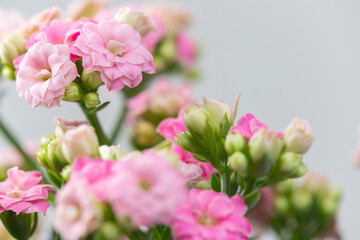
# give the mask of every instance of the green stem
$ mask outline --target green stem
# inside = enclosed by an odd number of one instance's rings
[[[122,126],[124,122],[128,109],[126,102],[126,100],[122,107],[122,109],[120,115],[119,115],[113,130],[112,133],[111,138],[110,140],[113,145],[114,143],[120,134],[121,134]]]
[[[230,176],[231,174],[229,170],[227,169],[225,169],[223,173],[220,174],[221,186],[221,192],[226,193],[228,195],[230,194],[229,189],[230,191]]]
[[[19,142],[10,131],[6,126],[2,120],[0,118],[0,130],[9,142],[16,148],[23,158],[26,164],[30,169],[31,170],[36,170],[41,172],[42,174],[44,183],[49,184],[50,184],[50,182],[47,175],[34,161],[28,154],[26,154],[20,145]]]
[[[84,113],[86,117],[90,123],[94,128],[97,135],[99,141],[101,145],[110,145],[110,141],[107,138],[103,130],[96,114],[96,112],[91,113],[89,109],[87,108],[83,102],[79,102],[79,104]]]

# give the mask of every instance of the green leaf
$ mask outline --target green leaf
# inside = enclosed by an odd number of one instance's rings
[[[49,178],[56,187],[61,188],[63,183],[63,181],[57,174],[50,170],[48,170],[46,171],[49,177]]]
[[[225,139],[231,127],[231,124],[228,118],[227,114],[225,114],[223,121],[221,124],[221,134],[224,139]]]
[[[245,196],[245,203],[248,207],[248,209],[250,209],[254,207],[259,201],[261,196],[260,190],[258,189],[255,190]]]
[[[213,173],[211,176],[211,181],[210,186],[211,184],[211,189],[217,192],[220,192],[221,190],[221,185],[219,177],[215,174]]]
[[[99,111],[103,109],[109,105],[110,104],[109,100],[108,102],[106,102],[97,107],[94,108],[89,111],[90,114],[94,114]]]

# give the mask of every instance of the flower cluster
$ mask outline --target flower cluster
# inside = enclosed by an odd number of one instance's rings
[[[291,239],[295,236],[305,240],[316,238],[326,238],[330,234],[335,239],[341,239],[338,232],[335,229],[335,219],[341,195],[340,190],[336,187],[328,184],[325,178],[321,175],[313,173],[309,173],[302,184],[296,184],[289,180],[280,184],[275,187],[274,210],[273,214],[270,219],[271,226],[281,239]],[[292,222],[287,220],[292,218]]]

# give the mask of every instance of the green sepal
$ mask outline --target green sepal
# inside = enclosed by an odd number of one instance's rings
[[[8,210],[10,211],[5,211],[0,214],[0,217],[3,224],[7,230],[15,239],[20,240],[28,240],[34,232],[36,228],[37,224],[37,213],[28,214],[22,213],[18,214],[18,216],[15,212]]]
[[[259,201],[261,196],[260,190],[258,189],[255,190],[245,196],[245,203],[248,207],[248,209],[250,209],[254,207]]]
[[[211,189],[217,192],[221,192],[221,185],[219,177],[215,174],[214,173],[211,175],[211,179],[210,183]]]

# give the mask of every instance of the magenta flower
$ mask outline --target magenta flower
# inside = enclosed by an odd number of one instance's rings
[[[50,204],[46,202],[48,195],[48,191],[54,190],[52,186],[41,183],[42,179],[40,172],[36,171],[25,172],[17,168],[19,167],[13,167],[7,171],[8,177],[4,182],[0,182],[0,212],[10,210],[16,212],[18,215],[20,212],[27,213],[32,213],[41,211],[45,214]]]
[[[218,193],[212,190],[206,190],[192,189],[189,193],[187,201],[180,205],[176,212],[175,218],[172,224],[173,235],[175,240],[196,240],[234,240],[236,239],[243,240],[247,239],[251,232],[251,226],[249,221],[244,216],[247,210],[247,208],[242,197],[238,195],[236,195],[230,198],[224,193]]]
[[[141,36],[131,26],[124,23],[113,20],[110,20],[97,23],[86,23],[81,30],[81,32],[74,44],[70,49],[72,54],[82,57],[84,68],[93,71],[99,71],[102,79],[109,90],[115,90],[123,88],[126,85],[132,88],[137,86],[142,80],[142,72],[151,74],[155,72],[155,67],[151,53],[144,47],[140,44]]]
[[[233,132],[233,131],[237,131],[246,138],[250,139],[258,130],[262,128],[269,129],[265,124],[256,119],[254,115],[249,113],[246,114],[240,118],[237,125],[232,127],[230,131]],[[282,133],[280,132],[275,133],[280,137],[282,137]]]
[[[64,45],[56,45],[38,42],[28,50],[21,62],[16,77],[16,85],[19,96],[24,98],[29,105],[33,107],[42,106],[49,107],[58,106],[65,92],[65,87],[71,83],[78,75],[76,67],[74,63],[70,61],[70,54],[67,47]]]
[[[108,202],[112,205],[114,212],[119,216],[128,216],[137,227],[142,225],[151,226],[158,223],[169,224],[174,215],[175,210],[184,199],[186,192],[185,182],[183,176],[171,166],[164,157],[153,152],[148,151],[137,157],[126,157],[115,163],[113,167],[113,174],[106,183],[101,185]]]
[[[172,141],[172,146],[171,151],[179,156],[180,160],[188,164],[195,164],[199,166],[203,170],[201,177],[206,179],[210,179],[212,173],[217,173],[216,169],[209,163],[205,162],[201,162],[194,158],[190,152],[186,151],[179,146],[176,141],[177,135],[182,132],[187,130],[183,120],[183,115],[184,113],[183,110],[179,112],[178,118],[168,118],[162,121],[158,126],[157,131],[166,139]]]

